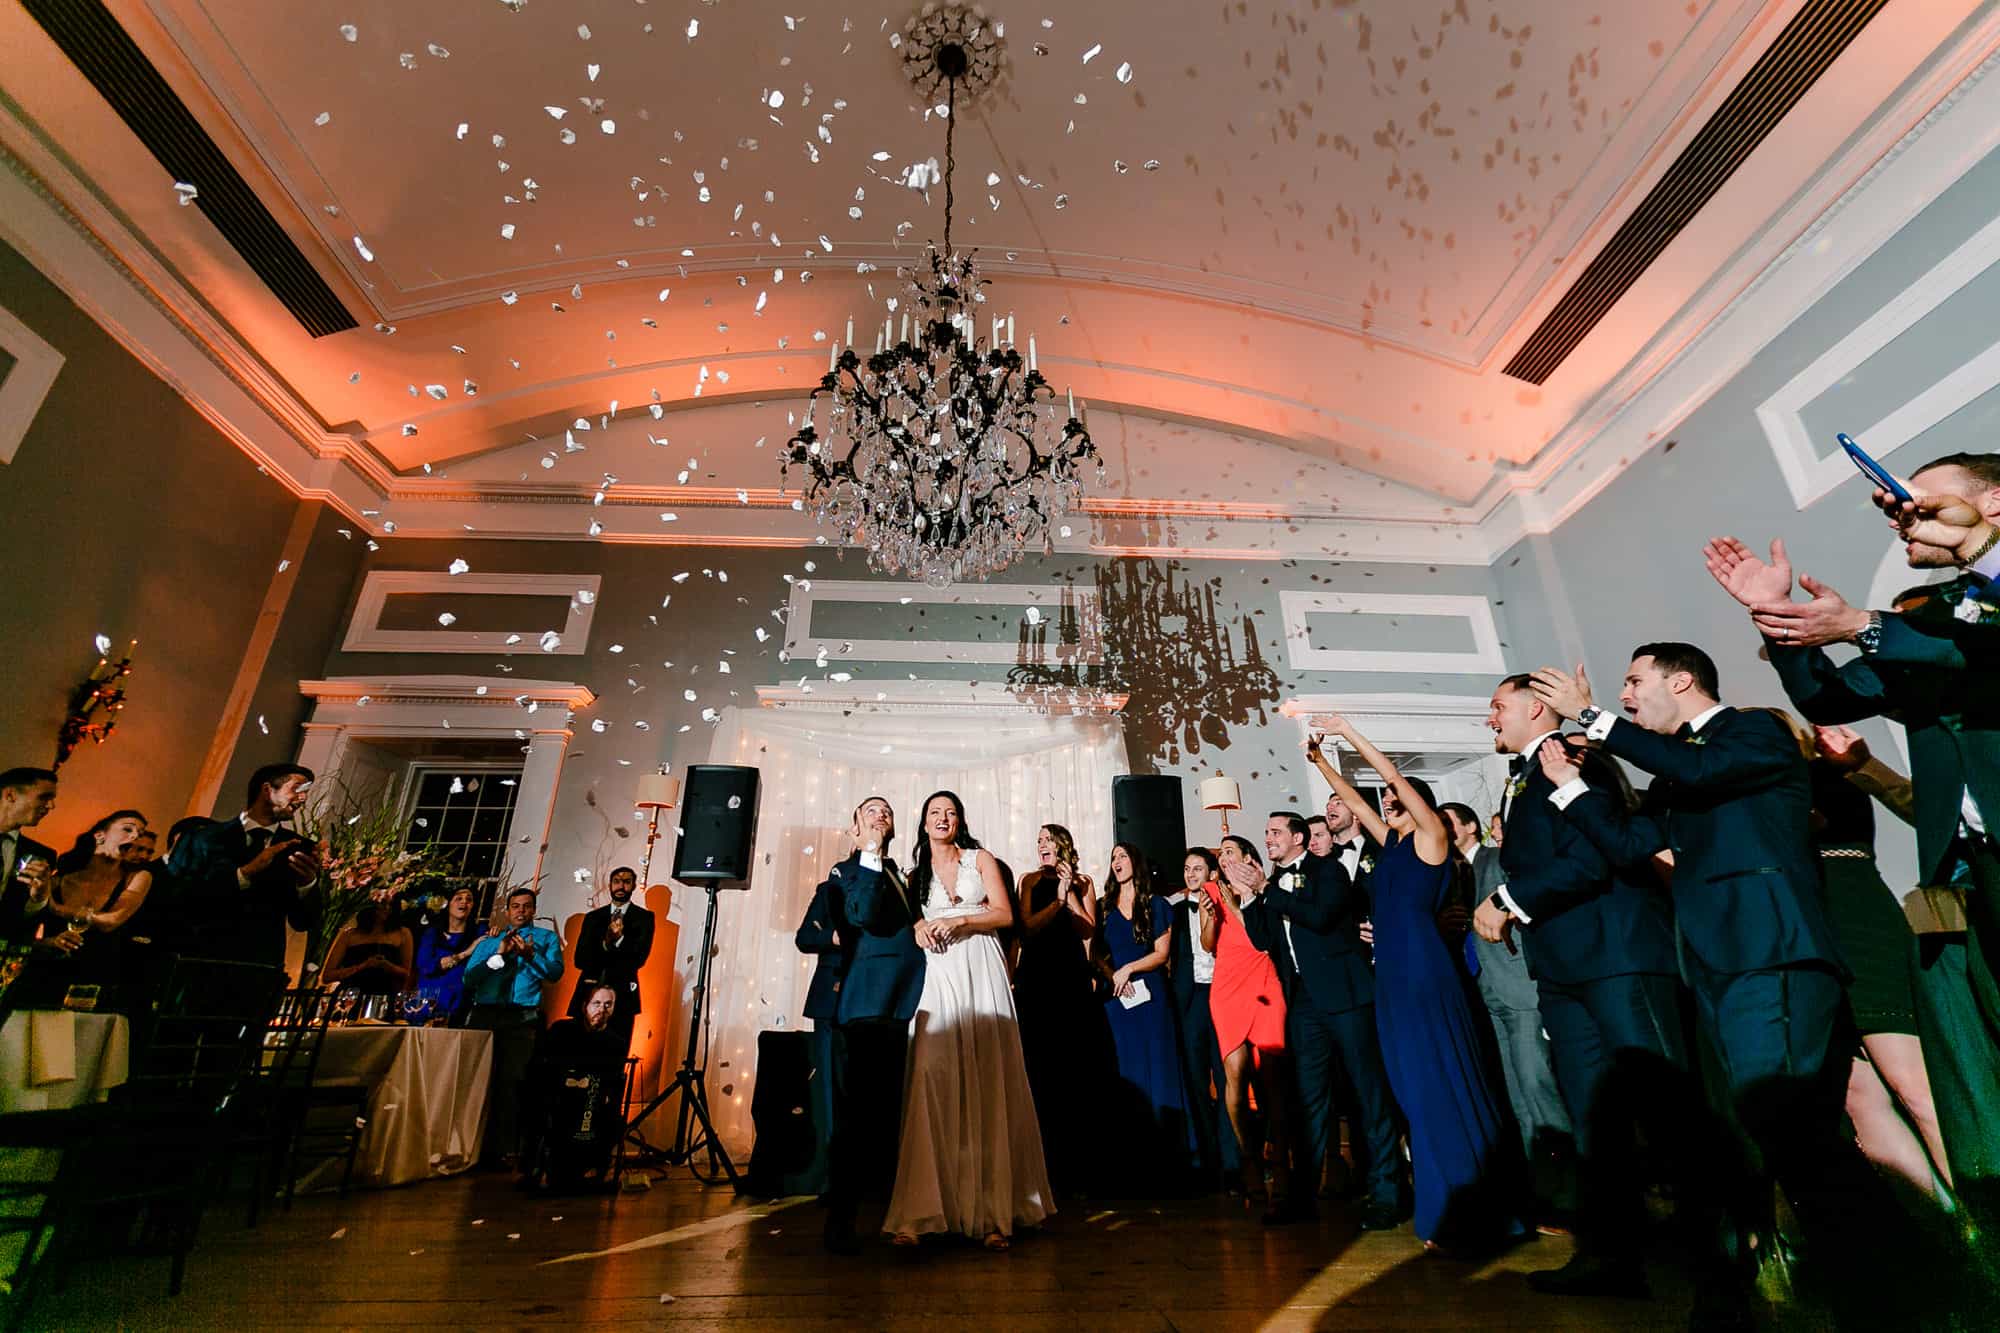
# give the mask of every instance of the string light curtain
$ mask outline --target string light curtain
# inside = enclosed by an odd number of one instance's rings
[[[887,797],[895,811],[897,830],[892,855],[906,870],[913,862],[922,800],[934,790],[950,789],[962,797],[972,833],[1019,877],[1034,869],[1039,825],[1055,821],[1071,829],[1091,879],[1102,880],[1112,844],[1111,780],[1129,771],[1121,722],[1114,716],[1045,716],[1029,711],[820,711],[782,709],[725,709],[713,739],[709,762],[755,766],[761,770],[759,822],[750,890],[721,893],[713,967],[708,1088],[718,1133],[733,1149],[751,1144],[757,1037],[762,1030],[807,1030],[802,1010],[815,959],[797,952],[793,936],[821,878],[854,848],[849,829],[853,807],[872,794]],[[674,961],[682,993],[679,1013],[687,1013],[696,961],[686,948]],[[692,899],[682,941],[701,940],[706,899]],[[668,1049],[685,1042],[684,1026]]]

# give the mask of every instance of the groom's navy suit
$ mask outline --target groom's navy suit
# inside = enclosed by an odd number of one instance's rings
[[[836,1047],[833,1063],[836,1105],[828,1189],[829,1231],[852,1227],[859,1200],[871,1185],[885,1188],[894,1175],[908,1028],[921,996],[926,962],[912,934],[922,906],[911,899],[907,881],[890,859],[873,869],[856,852],[834,867],[815,895],[835,919],[824,924],[837,933],[842,963],[834,1014]]]
[[[1344,1077],[1348,1103],[1356,1113],[1367,1202],[1390,1211],[1399,1210],[1401,1181],[1398,1116],[1382,1061],[1375,1020],[1373,972],[1358,931],[1369,912],[1368,901],[1338,857],[1323,858],[1307,853],[1293,869],[1299,879],[1295,888],[1284,884],[1290,872],[1276,868],[1262,894],[1242,911],[1251,940],[1276,961],[1287,1002],[1287,1043],[1292,1057],[1302,1111],[1303,1177],[1292,1185],[1307,1200],[1315,1195],[1330,1143],[1337,1081]]]

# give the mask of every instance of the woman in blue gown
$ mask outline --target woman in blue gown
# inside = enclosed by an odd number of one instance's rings
[[[1316,717],[1329,734],[1346,741],[1385,781],[1381,815],[1335,770],[1330,775],[1337,793],[1359,817],[1367,833],[1385,847],[1372,873],[1376,1021],[1390,1086],[1408,1121],[1415,1194],[1414,1231],[1428,1250],[1470,1255],[1490,1251],[1528,1234],[1517,1212],[1524,1180],[1518,1141],[1497,1085],[1489,1048],[1466,978],[1437,922],[1450,899],[1454,875],[1451,838],[1426,783],[1402,775],[1386,757],[1341,716]]]
[[[1102,1187],[1117,1192],[1131,1188],[1157,1192],[1163,1174],[1172,1181],[1188,1168],[1193,1140],[1186,1105],[1179,1044],[1169,1003],[1167,963],[1170,949],[1171,909],[1153,890],[1149,868],[1132,844],[1118,843],[1112,853],[1094,949],[1098,963],[1111,970],[1110,997],[1103,1003],[1115,1046],[1118,1078],[1111,1094],[1116,1107],[1107,1122],[1142,1128],[1143,1143],[1123,1162],[1097,1162]],[[1147,997],[1137,1004],[1129,1002],[1142,993]]]

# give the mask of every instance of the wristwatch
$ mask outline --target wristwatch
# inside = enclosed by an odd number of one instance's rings
[[[1581,709],[1577,717],[1576,721],[1587,730],[1596,724],[1603,711],[1599,706],[1589,705]]]
[[[1880,611],[1869,611],[1866,625],[1855,633],[1854,641],[1863,654],[1872,655],[1880,649],[1883,635],[1883,619]]]

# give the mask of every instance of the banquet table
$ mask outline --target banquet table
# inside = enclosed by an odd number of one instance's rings
[[[128,1078],[129,1024],[123,1015],[55,1010],[22,1010],[11,1014],[0,1029],[0,1112],[64,1109],[101,1101]]]
[[[487,1111],[487,1092],[493,1056],[492,1034],[483,1030],[356,1024],[328,1029],[320,1054],[315,1081],[321,1084],[361,1084],[369,1087],[365,1126],[355,1160],[353,1184],[374,1187],[398,1185],[463,1172],[476,1162]],[[297,1183],[300,1190],[338,1187],[344,1167],[341,1161],[311,1162]]]
[[[126,1082],[129,1071],[129,1023],[123,1015],[52,1010],[17,1010],[0,1026],[0,1113],[73,1109],[105,1100],[112,1089]],[[0,1149],[0,1182],[46,1181],[55,1175],[62,1151],[44,1147],[12,1147]],[[20,1263],[26,1237],[13,1232],[0,1238],[0,1275],[15,1273]],[[30,1199],[13,1200],[7,1210],[10,1216],[33,1212]]]

